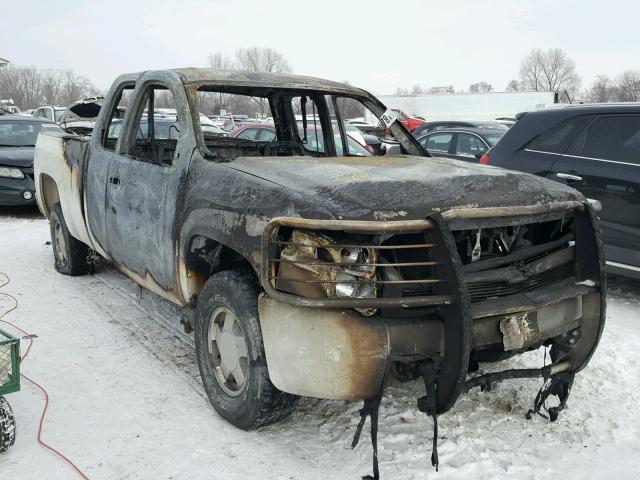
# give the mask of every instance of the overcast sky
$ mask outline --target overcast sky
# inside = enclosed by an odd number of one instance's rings
[[[411,0],[364,1],[334,0],[311,1],[243,0],[221,1],[110,0],[97,2],[69,0],[35,1],[0,0],[3,21],[0,30],[0,56],[20,65],[71,69],[90,78],[101,89],[106,89],[118,74],[143,70],[205,65],[208,53],[221,52],[231,56],[238,47],[267,46],[281,51],[289,61],[295,73],[347,81],[378,94],[393,93],[397,87],[453,85],[459,91],[478,81],[488,81],[500,92],[517,73],[521,59],[533,48],[562,47],[575,62],[584,87],[588,87],[598,73],[613,76],[626,69],[640,69],[638,21],[640,17],[640,1],[617,1],[507,0],[503,1]]]

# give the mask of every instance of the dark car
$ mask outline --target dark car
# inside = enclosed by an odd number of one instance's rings
[[[599,201],[602,206],[600,216],[602,221],[607,262],[609,272],[640,278],[640,104],[612,104],[608,105],[578,105],[543,111],[530,112],[520,116],[518,121],[505,135],[499,144],[491,150],[482,163],[533,173],[567,184],[579,190],[587,197]]]
[[[429,133],[418,138],[418,142],[433,156],[450,158],[468,161],[478,162],[492,146],[496,144],[505,133],[506,129],[462,128],[452,129],[440,130]],[[388,148],[388,155],[400,154],[398,146]]]
[[[252,123],[247,123],[229,132],[228,136],[231,138],[237,138],[254,141],[261,141],[270,142],[276,139],[275,128],[272,124]]]
[[[417,138],[433,131],[456,128],[470,128],[507,130],[509,128],[502,123],[497,121],[456,121],[453,120],[449,121],[436,121],[426,122],[411,133]]]
[[[2,115],[0,119],[0,205],[6,206],[11,205],[28,205],[35,204],[33,172],[34,148],[38,134],[45,129],[62,131],[58,125],[47,120],[30,117],[13,115]]]
[[[362,137],[365,142],[365,148],[371,153],[375,155],[381,156],[386,154],[386,145],[382,142],[378,136],[370,134],[362,133]]]
[[[176,116],[158,116],[154,115],[154,137],[161,140],[174,140],[178,138],[180,132],[178,122]],[[204,136],[208,138],[213,137],[226,137],[228,133],[212,124],[206,116],[200,115],[201,122],[200,127]],[[108,133],[107,140],[110,143],[115,144],[120,135],[123,125],[123,119],[117,118],[111,122]],[[149,126],[146,114],[141,120],[136,136],[137,139],[147,139]]]

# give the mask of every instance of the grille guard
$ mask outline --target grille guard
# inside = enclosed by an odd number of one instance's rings
[[[465,209],[430,214],[425,220],[397,221],[363,221],[317,220],[283,217],[273,218],[265,228],[262,238],[260,279],[266,294],[279,301],[307,307],[328,308],[388,307],[430,305],[435,307],[444,324],[444,350],[437,380],[436,399],[437,413],[444,413],[454,405],[458,397],[471,387],[466,384],[468,367],[472,346],[473,319],[468,290],[465,283],[463,268],[449,225],[453,223],[486,219],[512,217],[520,223],[531,222],[548,216],[571,213],[582,217],[582,233],[587,240],[587,248],[594,257],[587,269],[599,280],[599,317],[586,348],[572,355],[570,371],[577,372],[584,367],[595,350],[603,329],[606,312],[606,297],[602,293],[606,288],[606,274],[604,268],[604,256],[598,221],[591,207],[584,203],[573,201],[567,201],[542,206]],[[277,290],[272,283],[270,257],[272,253],[274,232],[282,226],[286,227],[315,230],[344,231],[363,233],[399,233],[429,230],[434,245],[439,245],[440,275],[447,279],[448,288],[445,294],[411,298],[330,298],[314,299],[302,297]]]
[[[287,217],[276,217],[269,222],[263,231],[262,242],[261,269],[260,273],[262,286],[267,294],[274,299],[300,306],[323,308],[363,308],[431,306],[449,305],[455,299],[450,295],[432,295],[408,298],[308,298],[280,291],[273,286],[272,266],[275,262],[272,255],[276,244],[272,238],[280,227],[288,227],[308,230],[343,231],[358,233],[416,233],[428,230],[434,234],[438,235],[435,222],[431,220],[385,221],[353,221],[331,220],[316,220]],[[450,258],[453,252],[440,252],[439,258],[443,259]],[[433,248],[442,248],[442,242]]]

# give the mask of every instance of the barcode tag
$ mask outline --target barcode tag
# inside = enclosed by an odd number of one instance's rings
[[[397,120],[397,115],[393,110],[389,109],[387,109],[380,118],[380,120],[387,128],[391,126],[391,124]]]

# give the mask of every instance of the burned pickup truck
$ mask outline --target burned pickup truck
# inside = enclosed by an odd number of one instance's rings
[[[585,367],[598,343],[605,319],[605,281],[599,227],[591,206],[579,192],[557,182],[488,166],[430,157],[394,116],[371,94],[347,85],[308,77],[197,69],[181,69],[121,75],[111,88],[90,137],[67,134],[40,134],[34,163],[38,205],[50,221],[55,268],[67,276],[88,273],[94,251],[138,284],[185,308],[184,327],[194,330],[197,358],[204,386],[214,408],[231,423],[245,430],[274,422],[290,413],[298,396],[365,401],[359,429],[370,414],[373,434],[383,388],[390,377],[423,378],[427,394],[418,400],[418,407],[436,420],[468,389],[507,379],[538,377],[547,384],[539,393],[535,411],[551,393],[560,398],[555,413],[564,406],[575,374]],[[274,119],[270,137],[254,131],[251,137],[223,137],[204,128],[200,116],[221,106],[251,109]],[[385,134],[394,136],[403,153],[392,157],[374,157],[352,143],[343,126],[348,116],[366,111],[382,120]],[[542,346],[550,348],[551,363],[537,368],[474,373],[477,362],[495,362]],[[161,129],[154,113],[159,106],[175,108],[175,121]]]

